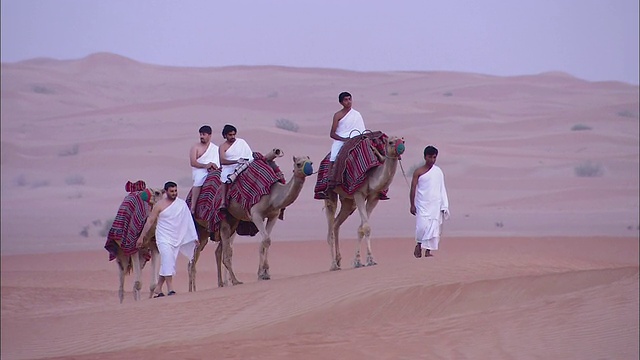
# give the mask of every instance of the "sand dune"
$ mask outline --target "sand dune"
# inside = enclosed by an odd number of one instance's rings
[[[38,59],[2,65],[1,120],[1,355],[3,359],[65,358],[84,359],[146,358],[297,359],[358,358],[391,359],[633,359],[639,356],[638,267],[640,173],[639,87],[618,82],[590,82],[557,72],[508,77],[446,72],[372,72],[276,67],[175,68],[144,64],[113,54],[102,53],[75,60]],[[358,220],[356,214],[341,228],[343,271],[330,272],[323,203],[312,198],[315,175],[307,179],[300,196],[274,229],[270,255],[272,281],[256,281],[258,238],[237,237],[233,265],[244,285],[217,289],[212,243],[206,248],[198,267],[198,293],[187,293],[186,260],[180,259],[176,283],[178,297],[133,301],[129,276],[124,304],[117,303],[117,264],[108,262],[104,232],[122,200],[126,181],[142,179],[157,188],[169,179],[179,183],[179,196],[185,197],[191,185],[188,152],[202,123],[213,125],[215,142],[224,123],[233,123],[255,151],[266,152],[277,146],[286,153],[277,163],[289,178],[294,155],[310,155],[316,168],[329,150],[328,130],[331,115],[339,109],[337,94],[347,89],[369,128],[405,138],[407,150],[388,193],[392,200],[381,202],[372,215],[373,251],[379,266],[351,270]],[[430,260],[412,257],[414,218],[409,214],[408,183],[413,168],[422,162],[422,149],[430,143],[440,148],[438,163],[445,173],[453,217],[445,224],[442,249]],[[298,126],[297,132],[275,126],[278,119],[286,119]],[[144,269],[143,292],[148,290],[150,270]]]

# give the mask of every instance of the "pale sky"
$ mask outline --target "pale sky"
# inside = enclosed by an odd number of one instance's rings
[[[39,57],[62,59],[77,59],[96,52],[110,52],[148,63],[177,66],[280,65],[284,66],[334,68],[363,71],[411,70],[428,71],[456,71],[505,76],[533,74],[550,71],[561,71],[589,81],[617,80],[637,85],[639,81],[639,0],[353,0],[225,0],[175,0],[1,0],[1,61],[10,62]]]

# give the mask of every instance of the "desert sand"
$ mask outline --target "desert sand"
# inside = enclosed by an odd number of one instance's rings
[[[509,77],[447,72],[357,72],[329,69],[268,67],[180,68],[146,64],[103,52],[75,60],[38,59],[1,65],[1,359],[71,358],[76,359],[326,359],[331,358],[426,359],[637,359],[639,355],[639,173],[640,169],[639,86],[616,82],[589,82],[558,72]],[[286,155],[277,162],[289,178],[294,155],[309,155],[317,167],[330,148],[329,129],[331,115],[340,108],[336,97],[342,91],[350,91],[369,128],[405,138],[407,149],[389,192],[390,200],[381,202],[372,215],[372,247],[377,266],[352,269],[359,218],[355,213],[341,229],[343,270],[331,272],[322,201],[312,199],[315,176],[308,178],[300,196],[273,230],[270,257],[272,281],[256,281],[259,237],[237,237],[234,249],[234,268],[244,285],[217,288],[213,243],[208,244],[198,265],[198,292],[187,293],[186,258],[179,258],[175,297],[147,299],[150,267],[143,270],[143,300],[134,302],[128,276],[122,305],[117,298],[117,266],[103,248],[107,228],[125,194],[124,183],[140,179],[157,188],[170,179],[179,183],[179,196],[185,197],[190,187],[189,147],[198,140],[198,127],[211,124],[217,143],[224,123],[233,123],[255,151],[265,152],[278,146]],[[441,247],[432,258],[413,258],[414,219],[409,212],[408,185],[412,170],[422,162],[422,149],[431,143],[440,150],[437,164],[444,170],[452,217],[445,223]]]

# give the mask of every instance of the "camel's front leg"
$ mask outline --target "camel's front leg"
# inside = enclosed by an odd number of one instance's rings
[[[337,263],[339,267],[341,262],[341,257],[339,248],[340,240],[339,242],[340,234],[340,228],[346,220],[355,210],[355,204],[353,199],[347,198],[341,198],[340,201],[341,203],[340,210],[334,221],[333,233],[334,233],[335,244],[337,256]]]
[[[325,213],[327,221],[328,228],[327,233],[327,240],[330,250],[330,254],[332,262],[330,269],[331,271],[340,270],[340,256],[335,239],[334,227],[335,219],[335,214],[337,206],[337,198],[333,192],[330,193],[330,198],[324,200]]]
[[[160,262],[159,261],[159,253],[157,247],[154,246],[151,251],[151,273],[149,298],[152,298],[159,279]]]
[[[356,248],[356,252],[354,260],[354,267],[358,268],[359,267],[364,266],[361,261],[360,251],[362,239],[365,238],[367,239],[367,243],[369,244],[370,232],[370,227],[368,221],[368,215],[366,209],[366,204],[365,197],[360,193],[354,193],[354,198],[361,220],[361,224],[358,229],[358,242]],[[370,249],[368,246],[368,256],[367,261],[372,260],[370,253]]]
[[[373,210],[376,206],[379,201],[379,197],[377,193],[370,195],[366,203],[366,207],[367,219],[369,219]],[[371,243],[370,235],[371,231],[370,227],[368,227],[368,233],[366,233],[367,249],[367,258],[366,265],[369,266],[377,265],[372,256]]]
[[[268,259],[268,251],[271,244],[271,239],[270,235],[273,228],[277,220],[277,216],[271,217],[267,219],[266,225],[264,225],[263,220],[260,215],[256,213],[257,214],[252,214],[252,219],[254,223],[257,227],[262,238],[259,254],[258,280],[269,280],[270,278]]]
[[[140,300],[141,282],[141,273],[142,273],[140,256],[141,256],[140,250],[138,252],[132,255],[131,257],[134,273],[135,280],[134,281],[133,288],[134,300]]]
[[[235,230],[237,223],[232,226],[225,220],[221,223],[221,228],[222,258],[222,262],[228,270],[233,285],[238,285],[243,283],[237,279],[234,272],[232,268],[232,261],[233,253],[232,240],[232,235]],[[221,274],[219,279],[221,282]]]

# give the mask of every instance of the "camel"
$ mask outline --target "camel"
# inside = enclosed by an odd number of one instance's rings
[[[120,303],[122,303],[124,298],[124,286],[125,276],[133,271],[134,273],[133,295],[135,301],[140,300],[140,293],[142,286],[140,281],[142,270],[147,261],[146,252],[140,251],[136,251],[132,254],[126,255],[121,246],[121,242],[113,241],[117,248],[115,256],[119,270],[119,289],[118,294]],[[155,241],[155,231],[153,228],[145,238],[143,244],[142,249],[148,250],[150,254],[152,265],[151,281],[149,298],[151,298],[157,283],[158,279],[159,262],[157,261],[158,251]],[[152,195],[150,202],[151,208],[163,195],[165,190],[159,189],[150,189]]]
[[[266,228],[264,224],[261,234],[270,234],[276,219],[282,209],[292,203],[297,197],[304,182],[304,175],[299,185],[295,174],[305,174],[305,164],[312,164],[308,157],[300,157],[300,167],[294,169],[294,178],[285,185],[278,183],[272,185],[270,194],[262,197],[252,208],[252,213],[256,213],[260,221],[254,221],[254,216],[247,213],[236,201],[230,202],[227,212],[237,214],[230,223],[226,223],[227,236],[223,238],[220,231],[213,235],[220,240],[215,252],[217,261],[218,281],[218,286],[223,287],[229,284],[230,273],[226,264],[224,268],[221,266],[223,255],[228,254],[231,250],[236,233],[235,232],[240,221],[252,221],[256,224],[263,224],[264,219],[268,219]],[[188,264],[189,284],[189,292],[196,291],[196,264],[209,239],[211,234],[208,229],[209,225],[207,220],[194,218],[199,239],[199,245],[195,251],[193,260]],[[273,160],[284,155],[283,151],[277,148],[266,154],[265,158],[272,166],[276,166]],[[234,276],[231,281],[234,285],[241,284]],[[262,236],[264,245],[265,238],[270,242],[270,236]],[[265,260],[261,264],[267,263],[265,250]],[[297,164],[296,157],[293,164]],[[261,228],[257,225],[259,233]],[[260,214],[268,214],[261,217]],[[222,249],[228,249],[225,253]],[[268,220],[272,217],[271,223]]]
[[[357,209],[360,215],[361,223],[357,231],[358,239],[354,262],[356,268],[364,266],[361,261],[360,251],[362,239],[366,239],[367,247],[366,267],[376,265],[372,255],[370,238],[371,230],[369,223],[369,217],[379,201],[379,193],[389,187],[394,177],[400,156],[404,151],[404,140],[396,137],[390,137],[385,140],[385,151],[383,156],[374,149],[374,153],[383,164],[369,170],[367,177],[362,185],[351,195],[347,194],[342,187],[338,186],[328,192],[328,198],[324,200],[328,229],[327,241],[330,247],[332,261],[330,270],[341,270],[341,256],[339,248],[339,228],[351,214]],[[340,199],[340,210],[336,217],[337,203]]]
[[[257,275],[259,280],[267,280],[271,278],[269,271],[268,252],[271,242],[271,232],[282,210],[294,202],[302,190],[306,177],[312,174],[312,162],[308,156],[297,157],[293,156],[294,165],[293,175],[289,181],[284,184],[277,182],[272,185],[268,194],[262,196],[259,201],[250,208],[249,212],[234,200],[229,201],[227,209],[228,214],[222,221],[220,225],[220,235],[221,241],[216,252],[216,256],[218,275],[218,286],[223,287],[221,271],[221,262],[225,265],[233,285],[243,284],[237,278],[232,268],[233,244],[233,236],[240,221],[252,221],[256,226],[261,237],[261,243],[259,249],[259,263]]]

